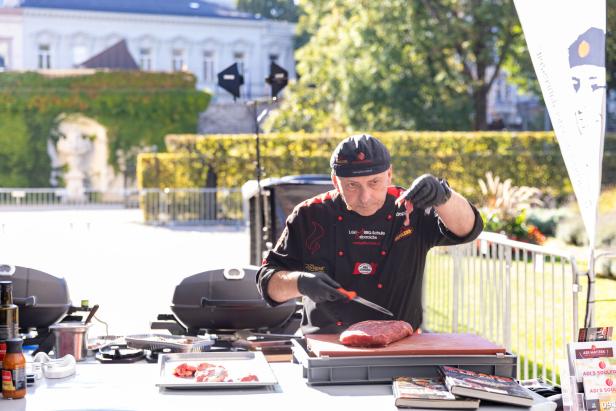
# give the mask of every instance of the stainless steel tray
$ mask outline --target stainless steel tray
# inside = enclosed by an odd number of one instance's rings
[[[159,354],[159,381],[155,384],[160,387],[174,389],[200,389],[243,388],[260,387],[276,385],[278,381],[262,353],[258,352],[206,352],[202,353]],[[195,378],[184,378],[173,375],[175,368],[184,362],[196,367],[203,362],[223,366],[227,369],[229,376],[229,381],[221,382],[197,382]],[[258,376],[258,381],[239,381],[239,379],[250,374]]]
[[[160,350],[168,348],[174,352],[186,353],[193,352],[200,352],[207,351],[214,342],[209,336],[204,337],[182,336],[159,334],[142,334],[136,335],[126,336],[125,339],[128,346],[134,348],[150,350]]]

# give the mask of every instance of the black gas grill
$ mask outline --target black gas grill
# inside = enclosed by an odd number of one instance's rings
[[[171,310],[177,320],[186,330],[188,335],[196,335],[201,329],[211,332],[247,330],[276,332],[284,329],[292,319],[298,308],[295,300],[273,307],[268,306],[256,289],[256,274],[259,267],[251,266],[248,267],[233,267],[210,270],[187,277],[180,284],[176,286],[172,301]]]
[[[13,284],[13,296],[14,302],[19,308],[19,322],[20,332],[25,333],[32,329],[45,329],[59,321],[66,315],[71,307],[67,284],[64,278],[60,278],[44,272],[30,268],[18,266],[2,265],[0,269],[0,280],[10,280]]]

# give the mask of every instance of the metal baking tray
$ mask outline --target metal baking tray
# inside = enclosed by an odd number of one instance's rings
[[[129,347],[133,348],[151,350],[151,351],[158,350],[169,349],[175,352],[183,353],[208,351],[214,342],[208,335],[204,337],[182,336],[159,334],[142,334],[138,335],[125,336],[126,343]]]
[[[206,389],[266,387],[276,385],[278,381],[262,353],[258,352],[205,352],[203,353],[188,353],[166,354],[159,355],[159,380],[155,385],[169,389]],[[222,382],[198,382],[194,378],[184,378],[173,375],[175,368],[184,362],[196,367],[203,362],[223,366],[227,369],[229,374],[228,381]],[[250,374],[258,376],[258,381],[239,381],[239,379]]]

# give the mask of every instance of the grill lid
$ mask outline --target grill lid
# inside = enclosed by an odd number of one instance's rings
[[[291,301],[272,308],[266,303],[258,292],[256,285],[256,274],[259,268],[255,266],[247,267],[232,267],[210,270],[187,277],[175,288],[171,309],[181,324],[190,329],[227,330],[273,328],[284,324],[296,310],[296,301]]]
[[[66,280],[41,271],[25,267],[4,264],[0,264],[0,280],[7,280],[13,282],[13,299],[15,304],[19,306],[19,327],[23,329],[32,328],[44,328],[55,323],[65,316],[71,305]]]

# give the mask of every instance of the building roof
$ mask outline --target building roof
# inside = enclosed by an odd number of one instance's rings
[[[115,70],[139,70],[139,68],[129,51],[125,40],[122,40],[117,43],[93,56],[79,65],[79,67],[86,68],[94,68],[98,69],[103,68]]]
[[[226,18],[233,19],[256,20],[262,19],[250,13],[242,12],[232,8],[202,0],[22,0],[20,7],[25,8],[57,9],[125,13],[186,16],[201,17]]]

